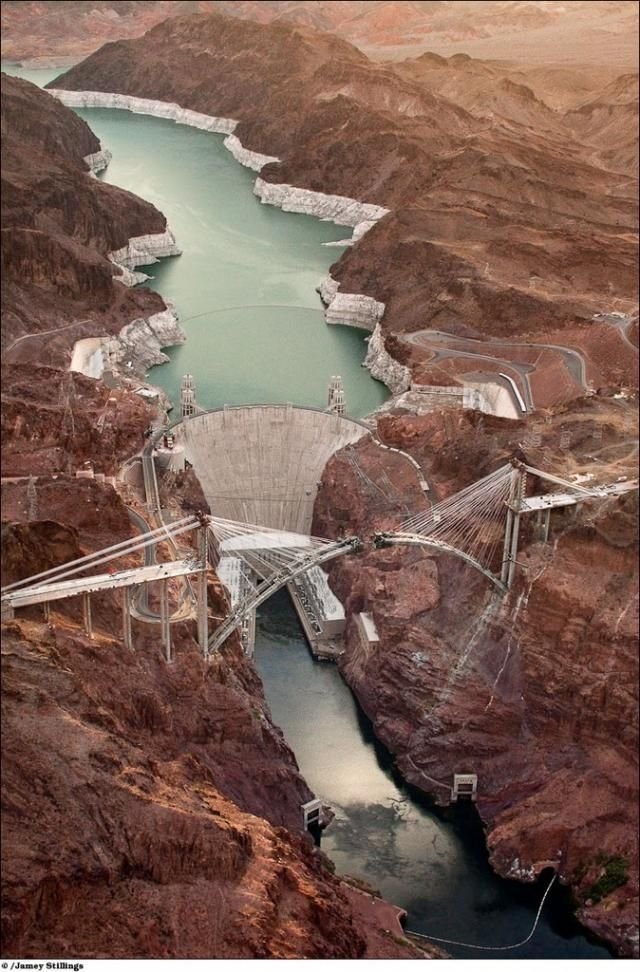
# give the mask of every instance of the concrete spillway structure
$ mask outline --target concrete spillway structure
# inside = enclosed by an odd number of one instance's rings
[[[369,434],[369,429],[360,422],[320,410],[290,405],[251,405],[219,409],[190,417],[172,428],[176,444],[183,448],[186,458],[193,466],[213,515],[302,534],[310,534],[315,498],[325,465],[335,452]]]

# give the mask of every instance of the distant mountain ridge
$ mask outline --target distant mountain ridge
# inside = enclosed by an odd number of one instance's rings
[[[123,2],[116,0],[90,0],[81,4],[59,0],[40,2],[5,0],[2,5],[2,57],[9,58],[71,57],[76,59],[94,51],[104,42],[138,36],[165,18],[199,12],[219,12],[262,23],[288,21],[338,34],[370,54],[395,58],[413,56],[429,49],[448,55],[462,50],[480,57],[516,58],[537,63],[616,63],[618,70],[633,69],[637,63],[638,5],[628,0],[553,2],[513,2],[506,0],[487,2],[417,2],[413,0],[322,0],[315,2],[264,0],[159,0]]]

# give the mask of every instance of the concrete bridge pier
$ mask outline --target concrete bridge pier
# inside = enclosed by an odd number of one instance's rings
[[[82,595],[83,599],[83,615],[85,632],[90,639],[93,639],[92,621],[92,617],[90,595],[87,591]]]
[[[126,587],[122,589],[122,606],[123,628],[123,639],[125,647],[129,650],[133,650],[132,633],[130,606],[130,589]]]
[[[207,657],[208,627],[208,605],[207,588],[208,566],[208,530],[203,525],[198,532],[198,538],[199,554],[203,567],[198,576],[197,607],[198,629],[198,642],[205,658]]]
[[[507,581],[507,588],[511,588],[515,575],[517,557],[519,533],[520,521],[520,514],[515,511],[513,518],[513,522],[510,553],[509,558]]]
[[[550,527],[551,507],[544,510],[540,510],[537,515],[537,529],[541,542],[547,543],[549,539]]]
[[[161,627],[162,639],[165,650],[165,658],[168,664],[173,663],[169,611],[168,581],[164,579],[161,583]]]
[[[505,532],[502,566],[500,579],[507,588],[511,587],[514,579],[517,562],[517,558],[521,509],[521,505],[525,495],[526,485],[526,471],[519,466],[514,465],[511,477]]]

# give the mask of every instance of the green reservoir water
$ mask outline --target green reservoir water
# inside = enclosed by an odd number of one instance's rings
[[[365,348],[362,331],[325,326],[314,288],[341,251],[320,244],[348,235],[337,227],[261,205],[251,192],[254,175],[237,164],[222,146],[222,137],[123,111],[79,111],[114,157],[104,178],[152,201],[165,213],[184,253],[151,268],[154,288],[174,300],[187,333],[187,345],[170,351],[172,363],[153,370],[149,378],[175,397],[183,372],[195,375],[199,401],[206,406],[258,401],[324,405],[328,376],[341,373],[345,381],[348,410],[354,417],[368,413],[384,399],[387,392],[360,367]],[[287,594],[281,592],[260,608],[255,658],[275,721],[281,727],[311,788],[334,806],[336,818],[322,840],[339,873],[359,875],[408,912],[409,929],[491,947],[524,940],[532,925],[548,876],[535,888],[501,880],[491,870],[478,817],[464,805],[446,814],[435,812],[424,797],[401,781],[387,752],[375,739],[369,724],[335,666],[313,661]],[[608,950],[587,940],[571,916],[566,892],[556,886],[547,900],[535,937],[521,949],[503,952],[474,951],[462,946],[446,946],[458,958],[607,959]],[[61,72],[2,67],[42,86]]]
[[[316,288],[343,250],[321,244],[349,237],[352,230],[260,204],[252,189],[257,174],[239,165],[222,145],[224,137],[148,116],[107,109],[83,109],[76,112],[84,119],[114,157],[101,179],[127,189],[156,205],[165,215],[184,255],[142,269],[154,278],[146,284],[173,302],[188,338],[186,344],[171,350],[170,363],[150,370],[149,381],[162,387],[176,402],[182,374],[193,374],[199,403],[206,408],[227,404],[285,402],[324,407],[329,378],[336,373],[343,377],[348,414],[358,418],[374,410],[389,394],[363,367],[366,331],[326,325]],[[62,72],[11,68],[11,72],[43,85]]]

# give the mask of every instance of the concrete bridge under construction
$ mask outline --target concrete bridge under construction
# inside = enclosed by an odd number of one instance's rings
[[[309,535],[315,497],[325,464],[335,452],[372,434],[367,426],[335,413],[291,406],[264,405],[222,409],[188,416],[151,437],[140,458],[148,512],[159,524],[138,536],[3,588],[1,595],[3,614],[35,604],[45,605],[75,596],[83,599],[85,628],[92,634],[90,594],[106,590],[122,590],[123,643],[132,649],[131,615],[137,592],[148,585],[160,590],[160,611],[133,616],[160,625],[166,660],[171,661],[171,622],[184,619],[184,611],[169,612],[169,583],[178,577],[192,592],[200,648],[207,659],[239,628],[246,653],[252,652],[255,610],[281,587],[288,587],[310,642],[328,648],[344,626],[344,614],[321,566],[339,556],[392,545],[418,546],[460,559],[483,575],[498,592],[506,595],[515,578],[522,516],[534,516],[539,540],[548,540],[553,510],[611,498],[637,488],[637,483],[629,481],[586,487],[519,462],[508,463],[454,495],[398,522],[397,528],[365,538],[348,537],[333,541]],[[159,474],[184,469],[186,461],[193,465],[212,513],[169,521],[160,503]],[[229,595],[229,614],[211,633],[207,607],[207,573],[214,566]],[[160,564],[146,554],[161,542],[169,543],[175,558]],[[144,552],[144,567],[130,567],[130,554]],[[189,534],[197,537],[186,552],[180,546]],[[124,556],[129,559],[126,568],[113,569]],[[425,493],[429,489],[421,473],[415,469]]]

